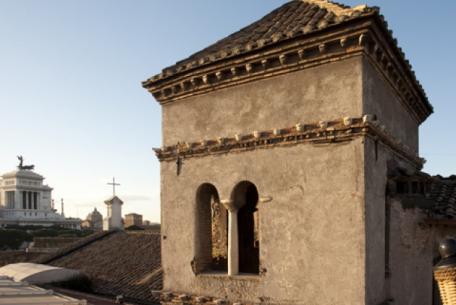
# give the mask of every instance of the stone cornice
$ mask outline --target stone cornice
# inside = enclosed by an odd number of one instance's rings
[[[336,58],[349,57],[355,53],[359,54],[362,49],[358,42],[359,37],[363,32],[345,29],[336,33],[330,33],[310,36],[296,41],[279,44],[256,53],[246,54],[238,58],[233,58],[183,73],[174,75],[166,79],[145,83],[144,86],[162,105],[191,96],[208,92],[219,89],[295,71],[332,61]]]
[[[419,123],[422,123],[429,115],[433,113],[433,107],[429,102],[423,87],[417,79],[416,75],[410,63],[406,58],[404,53],[393,36],[392,30],[387,30],[387,24],[382,15],[376,15],[375,22],[369,27],[369,31],[366,35],[368,38],[364,52],[370,61],[385,78],[390,84],[400,98],[402,102]]]
[[[160,161],[174,161],[180,158],[184,159],[214,155],[242,152],[260,149],[289,146],[301,144],[314,144],[337,143],[353,140],[358,137],[367,137],[371,138],[375,141],[380,141],[402,158],[413,163],[416,167],[421,168],[424,162],[415,152],[393,136],[387,131],[385,126],[380,124],[372,115],[366,115],[361,118],[344,118],[339,120],[329,121],[321,121],[317,123],[307,124],[298,124],[293,127],[263,131],[253,131],[252,133],[230,137],[221,137],[217,139],[207,140],[203,140],[199,142],[187,143],[179,143],[176,145],[164,147],[160,149],[154,149],[157,156]]]
[[[162,105],[212,91],[300,70],[364,54],[370,59],[396,91],[405,106],[411,113],[418,123],[422,122],[431,114],[433,110],[427,99],[421,86],[416,79],[402,52],[394,45],[395,41],[391,37],[382,32],[382,27],[377,24],[382,20],[378,16],[378,20],[366,17],[353,21],[351,25],[329,27],[326,31],[282,43],[260,52],[231,59],[171,77],[165,80],[144,84],[144,86]]]

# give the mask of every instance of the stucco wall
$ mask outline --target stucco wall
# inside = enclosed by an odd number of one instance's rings
[[[391,275],[389,281],[389,289],[393,300],[393,304],[408,305],[428,305],[432,304],[433,277],[432,273],[433,261],[435,251],[433,234],[431,228],[422,224],[425,216],[419,209],[403,209],[399,200],[391,200],[391,236],[390,265]]]
[[[345,116],[361,116],[362,112],[361,97],[362,63],[361,56],[255,82],[241,85],[185,99],[178,102],[164,105],[162,113],[163,119],[163,141],[165,145],[173,145],[180,141],[190,142],[252,132],[293,126],[298,123],[309,123],[321,120],[339,119]]]
[[[175,162],[161,162],[162,218],[162,251],[164,274],[164,290],[224,298],[236,301],[269,302],[275,304],[380,304],[389,294],[389,285],[385,277],[385,195],[388,161],[394,158],[393,153],[381,143],[377,145],[370,139],[360,138],[348,143],[320,145],[303,144],[291,147],[265,149],[183,160],[182,173],[177,177]],[[163,106],[163,145],[196,141],[291,126],[297,124],[375,113],[387,129],[413,149],[418,150],[418,126],[397,98],[394,92],[368,61],[359,56],[346,60],[181,100]],[[234,277],[207,275],[194,275],[190,263],[195,255],[195,217],[196,191],[202,183],[211,183],[216,187],[222,200],[229,199],[232,190],[239,181],[249,180],[257,186],[260,197],[273,197],[272,202],[260,203],[260,267],[266,270],[265,274],[252,277]],[[411,166],[398,159],[406,167]]]
[[[366,223],[366,285],[366,304],[379,304],[385,300],[385,194],[387,179],[387,160],[392,157],[388,150],[381,144],[375,145],[374,141],[370,139],[365,139],[365,154],[364,158],[365,164],[365,197],[366,213],[365,217]]]
[[[181,176],[177,176],[175,162],[161,162],[162,189],[162,255],[164,274],[164,290],[219,297],[227,297],[231,300],[258,301],[262,300],[278,304],[364,304],[364,244],[363,151],[362,138],[349,143],[315,146],[310,144],[283,148],[256,150],[239,154],[231,154],[184,160]],[[196,191],[202,183],[209,182],[216,186],[221,199],[228,199],[234,186],[242,180],[249,180],[257,186],[260,197],[271,196],[273,201],[259,204],[260,222],[260,267],[267,270],[265,274],[248,279],[194,275],[190,263],[194,256]]]
[[[363,61],[363,112],[367,114],[375,114],[382,124],[386,126],[388,131],[392,132],[400,140],[416,152],[418,152],[418,129],[419,125],[401,102],[399,98],[393,89],[376,69],[371,64],[365,57]]]
[[[388,250],[386,249],[388,240],[386,234],[396,234],[391,232],[391,222],[402,222],[401,217],[387,219],[387,195],[388,171],[393,169],[391,164],[411,172],[415,170],[414,165],[400,158],[396,155],[386,146],[380,142],[376,144],[374,140],[366,137],[365,142],[364,170],[365,168],[365,189],[366,249],[366,304],[378,304],[389,297],[386,273],[386,263],[385,256]],[[411,286],[397,292],[407,295],[410,293]],[[396,244],[390,244],[389,249],[399,246]],[[388,220],[390,223],[390,228],[386,228]]]

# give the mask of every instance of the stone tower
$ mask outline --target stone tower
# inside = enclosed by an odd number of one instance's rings
[[[378,304],[395,297],[389,292],[390,279],[386,273],[385,192],[389,172],[396,170],[415,172],[422,167],[423,161],[418,155],[418,127],[433,111],[419,82],[378,9],[365,6],[349,7],[322,0],[295,0],[287,3],[255,23],[176,64],[144,82],[144,86],[162,106],[163,147],[155,151],[161,163],[162,262],[164,273],[163,304],[176,304],[224,302],[228,304]]]
[[[115,196],[114,196],[104,202],[107,206],[107,215],[103,222],[103,229],[104,231],[116,229],[123,229],[122,216],[122,208],[123,202],[119,197]]]

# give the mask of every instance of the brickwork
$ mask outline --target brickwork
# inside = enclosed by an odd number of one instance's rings
[[[226,270],[228,247],[228,239],[227,232],[228,218],[227,211],[219,201],[212,200],[211,204],[212,210],[212,220],[211,224],[212,228],[212,252],[213,264],[212,268],[219,270]]]
[[[205,296],[198,296],[186,294],[179,294],[167,292],[163,292],[160,296],[160,300],[162,305],[253,305],[258,303],[246,302],[231,302],[225,299],[221,298],[217,298]],[[271,303],[267,304],[275,305]]]

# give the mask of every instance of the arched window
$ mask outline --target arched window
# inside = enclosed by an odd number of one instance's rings
[[[220,202],[217,190],[212,184],[206,183],[198,187],[196,198],[196,246],[195,244],[196,251],[194,263],[194,270],[197,274],[202,272],[215,271],[227,271],[227,253],[228,249],[227,224],[227,212],[225,208]]]
[[[239,273],[248,273],[259,274],[259,217],[257,207],[259,197],[257,189],[255,185],[248,181],[243,181],[236,185],[232,194],[232,198],[234,206],[238,207],[237,217],[238,225],[239,258]]]

